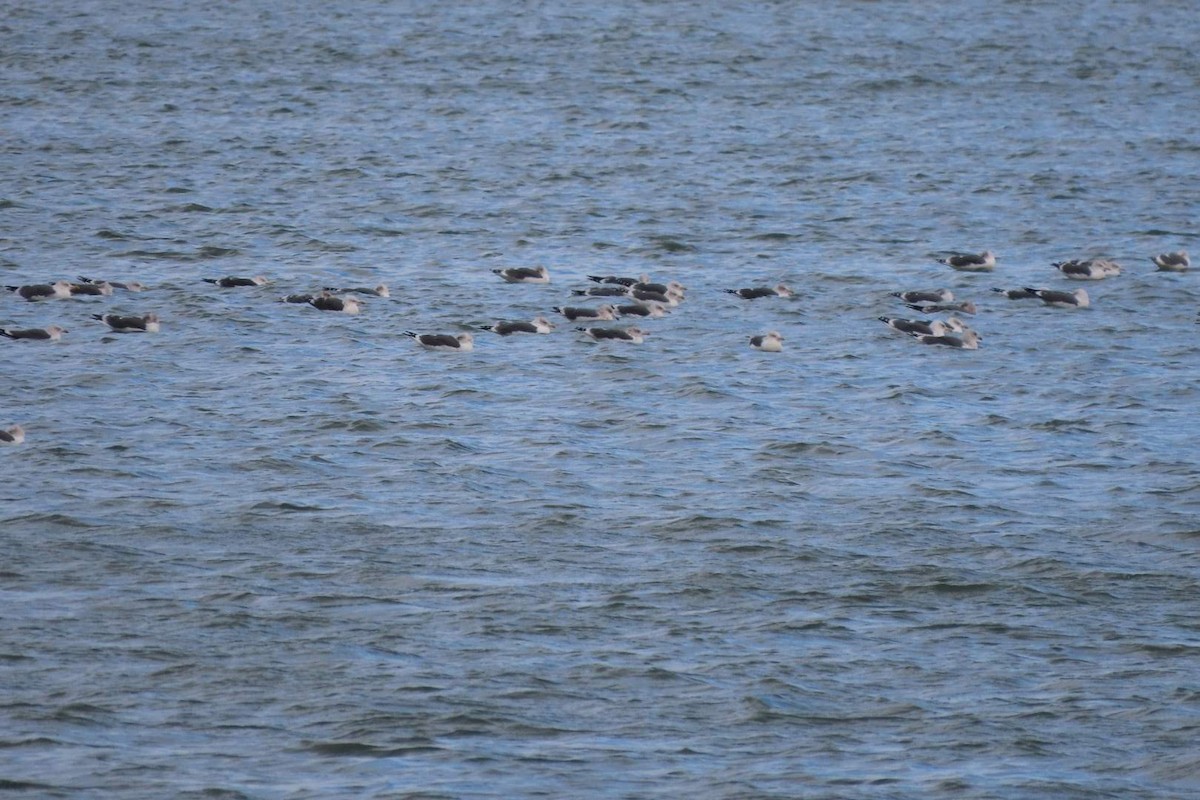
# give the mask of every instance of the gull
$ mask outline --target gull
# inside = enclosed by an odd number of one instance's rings
[[[751,347],[765,352],[782,352],[783,337],[777,331],[771,331],[765,334],[753,336],[749,338],[749,343]]]
[[[773,287],[756,287],[736,289],[726,289],[725,292],[736,295],[744,299],[754,299],[777,296],[786,297],[792,297],[795,293],[786,285],[781,283]]]
[[[1154,256],[1151,260],[1155,263],[1159,271],[1180,272],[1187,271],[1190,267],[1190,259],[1186,251],[1177,251],[1175,252],[1165,253]]]
[[[266,278],[261,276],[248,277],[228,276],[220,278],[202,278],[204,282],[210,283],[223,288],[229,288],[251,286],[262,286],[268,282]]]
[[[595,340],[599,341],[603,340],[624,341],[636,344],[641,344],[644,337],[650,334],[637,327],[622,328],[600,327],[577,327],[575,330],[583,332]]]
[[[468,351],[473,350],[473,335],[468,332],[460,333],[455,335],[449,334],[438,334],[430,333],[422,334],[412,331],[403,331],[404,335],[411,337],[424,347],[433,350]]]
[[[0,330],[0,335],[14,340],[44,340],[59,341],[62,335],[70,331],[58,325],[51,325],[44,328],[16,329],[6,328]]]
[[[1089,307],[1090,301],[1087,292],[1081,288],[1071,292],[1055,290],[1031,288],[1026,287],[1026,291],[1039,298],[1046,304],[1059,307],[1082,308]]]
[[[71,282],[60,280],[50,284],[35,284],[19,286],[5,286],[8,290],[14,292],[26,300],[32,302],[47,299],[63,299],[71,296]]]
[[[556,326],[543,316],[539,316],[529,321],[498,321],[491,325],[479,326],[483,330],[490,330],[502,336],[506,336],[517,333],[545,334],[551,332]]]
[[[986,250],[978,254],[957,254],[944,258],[935,259],[940,263],[959,271],[970,272],[984,272],[993,270],[996,263],[996,256],[992,251]]]
[[[93,314],[92,318],[104,322],[112,331],[117,333],[156,332],[160,331],[160,319],[154,312],[140,316],[129,315],[125,316],[114,314]]]
[[[500,269],[493,269],[492,272],[498,275],[507,282],[516,283],[549,283],[549,272],[543,265],[535,268],[519,267]]]

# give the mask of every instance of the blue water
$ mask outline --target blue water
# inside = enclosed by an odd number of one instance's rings
[[[27,442],[1,449],[0,787],[31,797],[381,798],[652,797],[1192,798],[1198,786],[1200,461],[1194,441],[1200,355],[1195,275],[1157,273],[1148,257],[1193,244],[1200,121],[1192,102],[1199,73],[1190,3],[593,3],[239,3],[217,9],[159,1],[138,12],[100,0],[9,8],[0,29],[0,275],[7,286],[87,276],[148,283],[148,292],[37,303],[0,296],[0,327],[66,326],[61,343],[1,341],[0,426],[21,423]],[[687,284],[687,298],[635,345],[589,342],[563,320],[551,335],[498,338],[477,326],[550,313],[593,275],[642,273]],[[978,304],[979,351],[926,347],[875,320],[910,314],[889,292],[941,286]],[[385,282],[392,291],[352,317],[276,302],[285,294]],[[1020,286],[1089,290],[1091,308],[1060,310],[990,292]],[[1066,280],[1050,263],[1092,256],[1119,260],[1123,274],[1087,285]],[[403,331],[476,332],[472,353],[423,352]],[[92,314],[154,312],[164,320],[159,334],[113,335]],[[993,274],[952,273],[935,257],[988,248],[1000,255]],[[550,285],[505,285],[491,270],[541,264],[552,272]],[[723,290],[782,282],[798,296],[744,302]],[[266,287],[219,290],[201,278],[262,274]],[[746,339],[772,329],[786,336],[782,354],[753,352]]]

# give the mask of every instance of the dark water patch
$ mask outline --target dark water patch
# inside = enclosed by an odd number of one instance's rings
[[[419,755],[441,752],[443,748],[431,744],[419,743],[402,746],[380,746],[354,742],[319,742],[306,745],[306,750],[321,755],[339,757],[352,757],[385,758]]]

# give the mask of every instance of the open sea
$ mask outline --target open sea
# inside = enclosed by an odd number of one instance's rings
[[[0,327],[67,327],[61,342],[0,341],[0,426],[23,425],[27,441],[0,450],[0,797],[218,800],[571,798],[652,799],[1190,800],[1200,794],[1200,274],[1156,272],[1152,255],[1195,247],[1200,231],[1200,52],[1191,0],[754,1],[586,0],[494,2],[51,0],[0,6],[0,283],[13,286],[89,277],[147,283],[147,291],[31,303],[0,290]],[[570,294],[609,274],[681,281],[687,296],[637,344],[589,341],[552,307],[603,302]],[[889,293],[936,287],[976,302],[977,351],[924,345],[879,323],[878,316],[918,316]],[[355,317],[277,301],[285,294],[386,283]],[[1067,280],[1051,262],[1099,256],[1121,262],[1121,275],[1088,283]],[[1062,309],[990,290],[1087,288],[1090,308]],[[93,313],[159,314],[160,333],[115,335]],[[424,351],[403,331],[476,334],[473,352]],[[558,320],[552,334],[501,337],[478,327],[543,314]],[[991,249],[999,255],[994,273],[953,272],[936,258]],[[545,265],[549,284],[505,284],[492,269]],[[723,290],[782,283],[797,295],[745,301]],[[785,336],[783,353],[753,351],[747,339],[773,329]],[[223,289],[202,279],[264,275],[266,286]]]

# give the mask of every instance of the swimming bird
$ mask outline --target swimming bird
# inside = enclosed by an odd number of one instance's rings
[[[940,336],[944,335],[951,331],[961,332],[964,328],[962,322],[955,317],[951,317],[944,321],[938,320],[918,320],[881,316],[877,318],[893,329],[903,333],[916,333]]]
[[[673,308],[683,301],[684,297],[683,293],[675,290],[669,290],[664,293],[648,290],[639,289],[635,287],[630,289],[630,297],[638,303],[652,303]]]
[[[554,311],[565,317],[568,321],[585,320],[616,320],[618,315],[617,308],[612,305],[603,305],[598,307],[574,307],[570,306],[560,307],[553,307]]]
[[[290,294],[280,298],[280,302],[295,304],[308,304],[317,296],[312,294]]]
[[[228,276],[216,279],[210,278],[202,278],[204,282],[211,283],[223,288],[228,288],[252,286],[262,286],[268,282],[265,276],[246,277]]]
[[[549,283],[549,272],[544,266],[540,266],[535,268],[519,267],[500,269],[493,269],[492,272],[498,275],[507,282],[516,283]]]
[[[480,326],[481,329],[493,331],[499,335],[504,336],[520,333],[547,334],[553,330],[556,326],[543,316],[539,316],[529,321],[498,321],[491,325]]]
[[[783,337],[778,332],[772,331],[765,334],[753,336],[749,338],[749,343],[751,347],[765,352],[782,352]]]
[[[959,336],[951,335],[937,335],[914,333],[910,334],[921,343],[931,345],[940,345],[963,349],[973,350],[978,348],[982,338],[974,330],[967,328]]]
[[[624,286],[602,286],[586,289],[580,289],[572,290],[572,296],[613,297],[625,297],[630,295],[631,291],[630,287]]]
[[[1078,280],[1099,280],[1120,274],[1120,267],[1116,262],[1105,259],[1096,259],[1092,260],[1072,260],[1061,262],[1053,262],[1052,265],[1068,278]]]
[[[615,284],[628,287],[640,283],[646,283],[651,280],[649,275],[643,274],[637,278],[608,275],[609,276],[603,276],[587,275],[588,279],[594,282],[605,284]]]
[[[1026,287],[1026,291],[1041,299],[1045,304],[1059,307],[1086,308],[1091,304],[1086,290],[1081,288],[1071,292],[1045,289],[1030,288]]]
[[[735,289],[726,289],[725,292],[736,295],[743,299],[754,299],[777,296],[786,297],[791,297],[795,294],[789,287],[781,283],[773,287],[758,287]]]
[[[924,314],[928,314],[946,312],[958,312],[972,314],[978,313],[976,305],[972,300],[958,302],[928,303],[921,304],[915,303],[906,303],[905,305]]]
[[[110,284],[104,281],[98,281],[94,282],[70,283],[71,296],[112,296],[114,287]]]
[[[637,327],[620,328],[604,327],[577,327],[576,330],[583,332],[596,341],[608,340],[629,342],[635,344],[641,344],[645,336],[650,335]]]
[[[307,303],[313,307],[323,311],[338,312],[353,315],[359,313],[363,305],[361,301],[352,296],[338,297],[323,291],[322,294],[311,298]]]
[[[413,331],[405,330],[404,335],[414,338],[416,342],[430,350],[469,351],[473,350],[473,335],[468,332],[456,334],[419,334]]]
[[[686,288],[682,283],[673,280],[666,283],[662,283],[646,281],[642,281],[632,284],[631,289],[664,294],[676,293],[682,298]]]
[[[952,301],[954,298],[952,291],[944,288],[940,288],[935,290],[914,290],[899,292],[891,292],[891,296],[899,298],[906,303],[935,303]]]
[[[1163,253],[1155,256],[1151,259],[1156,265],[1159,271],[1182,272],[1190,269],[1190,259],[1187,251],[1174,251],[1176,252]]]
[[[14,340],[44,340],[59,341],[62,335],[70,331],[58,325],[51,325],[44,328],[16,329],[6,328],[0,330],[0,335]]]
[[[109,314],[93,314],[92,318],[103,322],[115,333],[156,332],[160,331],[160,320],[156,313],[149,313],[141,316]]]
[[[997,288],[992,288],[992,291],[998,293],[1005,295],[1009,299],[1013,300],[1022,299],[1028,299],[1037,298],[1036,294],[1024,288],[1005,289]]]
[[[26,300],[31,302],[48,299],[63,299],[71,296],[71,282],[60,280],[50,284],[35,284],[19,286],[5,286],[8,290],[14,292]]]
[[[386,298],[390,298],[390,292],[387,286],[382,283],[373,288],[367,287],[341,288],[324,287],[324,291],[346,294],[356,293],[359,294],[371,295]]]
[[[80,282],[86,284],[105,283],[116,289],[122,289],[133,292],[140,292],[148,289],[145,285],[137,281],[124,282],[118,281],[107,281],[95,279],[83,276],[77,276]]]
[[[9,445],[17,445],[25,442],[25,430],[19,425],[13,425],[4,429],[0,429],[0,444]]]
[[[669,313],[666,307],[659,303],[651,302],[626,304],[616,307],[616,312],[621,316],[635,316],[655,318],[659,318],[665,316]]]
[[[996,256],[992,251],[986,250],[978,254],[957,254],[944,258],[936,258],[937,262],[949,266],[955,270],[967,272],[984,272],[993,270],[996,263]]]

